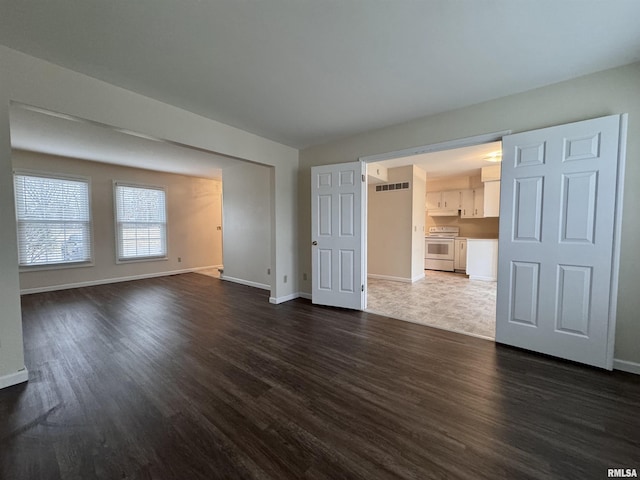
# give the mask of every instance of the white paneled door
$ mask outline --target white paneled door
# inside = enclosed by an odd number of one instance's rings
[[[608,369],[612,369],[617,287],[617,262],[623,156],[625,116],[614,115],[606,117],[506,136],[503,141],[496,341],[502,343]]]
[[[357,309],[361,310],[366,307],[366,296],[365,287],[366,269],[364,239],[364,212],[366,194],[365,165],[361,162],[312,167],[311,177],[312,213],[312,303],[317,304]]]

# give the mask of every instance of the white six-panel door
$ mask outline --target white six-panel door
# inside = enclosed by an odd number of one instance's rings
[[[366,297],[365,286],[366,270],[364,234],[366,184],[364,180],[365,166],[362,162],[311,167],[312,217],[312,302],[318,304],[363,310],[366,306]]]
[[[605,368],[612,368],[616,286],[614,266],[616,221],[621,205],[617,205],[619,180],[621,115],[605,117],[503,137],[503,154],[500,211],[499,257],[496,341],[523,348]]]

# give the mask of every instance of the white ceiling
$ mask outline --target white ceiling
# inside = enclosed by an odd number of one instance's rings
[[[452,176],[467,176],[479,174],[482,167],[494,165],[497,163],[486,160],[493,153],[501,152],[502,146],[501,141],[484,144],[416,155],[412,156],[404,157],[378,162],[387,168],[392,168],[410,165],[416,165],[426,171],[428,179]]]
[[[239,161],[230,158],[147,138],[143,138],[106,127],[68,117],[60,116],[34,111],[13,105],[10,110],[11,143],[14,148],[81,159],[207,178],[221,178],[223,169]]]
[[[97,0],[0,0],[0,43],[32,55],[245,130],[298,148],[527,90],[574,77],[640,60],[639,0],[365,0],[178,0],[101,1]]]

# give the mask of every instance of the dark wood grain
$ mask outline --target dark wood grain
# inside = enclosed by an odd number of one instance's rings
[[[28,383],[0,391],[0,458],[2,479],[400,479],[606,479],[608,467],[640,468],[640,382],[635,375],[602,371],[502,346],[491,342],[368,314],[314,306],[304,299],[270,306],[266,292],[193,274],[24,296],[23,309]]]

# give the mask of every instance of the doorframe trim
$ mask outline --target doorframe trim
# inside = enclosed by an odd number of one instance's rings
[[[504,130],[496,132],[467,137],[431,144],[414,147],[383,153],[359,157],[359,160],[365,163],[370,163],[423,154],[478,145],[502,140],[503,136],[512,134],[513,130]]]
[[[478,145],[499,141],[501,141],[504,136],[512,134],[513,130],[505,130],[456,139],[383,153],[358,157],[358,160],[365,166],[363,173],[366,177],[366,164],[371,163],[398,158],[405,157]],[[368,182],[363,189],[365,193],[361,207],[362,233],[362,237],[361,241],[364,254],[363,261],[364,278],[363,301],[363,307],[361,310],[366,311],[368,300],[368,244]]]
[[[628,127],[628,113],[620,114],[620,121],[618,157],[618,164],[616,184],[616,192],[613,240],[612,257],[612,265],[610,289],[609,325],[607,349],[607,369],[612,370],[616,361],[614,357],[617,317],[617,310],[619,279],[622,227],[622,220],[626,155]]]
[[[628,126],[628,113],[619,114],[620,121],[618,157],[618,168],[616,184],[616,204],[614,216],[614,233],[612,255],[612,267],[610,287],[609,324],[607,350],[607,368],[611,371],[614,367],[621,370],[637,372],[638,364],[614,359],[614,355],[616,331],[621,242],[623,202]],[[377,154],[362,156],[358,159],[365,164],[421,154],[447,150],[497,141],[501,141],[503,137],[512,134],[512,129],[457,139]],[[368,244],[368,231],[365,221],[364,236],[364,246]],[[363,206],[363,215],[367,215],[366,202]]]

